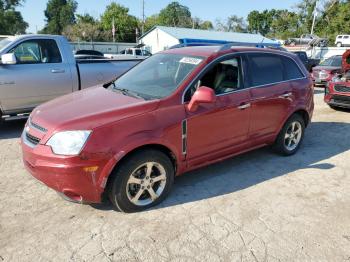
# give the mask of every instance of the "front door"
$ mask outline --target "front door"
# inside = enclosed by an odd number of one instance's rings
[[[233,152],[243,144],[247,142],[248,132],[250,120],[250,95],[249,90],[244,89],[242,69],[243,60],[239,57],[231,57],[230,59],[218,62],[209,68],[205,73],[188,92],[193,93],[195,89],[201,86],[206,86],[214,89],[217,99],[215,104],[204,104],[199,106],[196,112],[187,112],[187,148],[186,157],[190,166],[202,165],[203,162],[212,160],[230,152]],[[188,102],[191,96],[186,94],[185,98]]]
[[[5,112],[19,111],[20,112],[27,109],[31,109],[40,104],[56,97],[72,92],[72,84],[71,73],[69,64],[64,62],[58,47],[54,40],[44,39],[38,39],[36,40],[30,40],[23,42],[8,52],[15,54],[17,61],[16,65],[0,65],[0,93],[2,108]]]

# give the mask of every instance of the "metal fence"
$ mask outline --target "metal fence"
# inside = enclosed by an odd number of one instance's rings
[[[137,45],[137,43],[124,43],[120,42],[116,43],[112,42],[72,42],[70,43],[74,51],[81,50],[94,50],[99,51],[105,54],[117,54],[126,49],[129,48],[133,47]]]

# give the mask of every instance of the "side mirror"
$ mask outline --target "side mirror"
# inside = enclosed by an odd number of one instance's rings
[[[8,65],[12,65],[17,63],[17,60],[14,54],[15,53],[11,53],[7,54],[3,54],[1,57],[1,64]]]
[[[195,112],[200,104],[209,103],[215,103],[216,99],[216,94],[215,96],[214,90],[208,87],[202,86],[203,87],[199,87],[192,97],[191,101],[190,102],[188,105],[188,110],[191,112]]]

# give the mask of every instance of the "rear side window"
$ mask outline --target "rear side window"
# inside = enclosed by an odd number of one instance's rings
[[[348,36],[344,36],[344,39],[348,39],[350,37]]]
[[[285,75],[284,80],[290,80],[297,79],[305,77],[304,76],[297,64],[290,58],[286,57],[281,57],[281,58],[283,62]]]
[[[270,54],[249,54],[250,66],[250,81],[252,86],[266,85],[275,83],[280,82],[284,80],[283,71],[283,65],[282,61],[278,55]]]
[[[57,45],[54,40],[44,39],[39,39],[37,40],[31,40],[20,43],[17,47],[13,48],[10,52],[15,54],[18,64],[29,64],[52,63],[61,63],[62,59]]]

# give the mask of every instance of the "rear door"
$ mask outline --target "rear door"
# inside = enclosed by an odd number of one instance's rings
[[[251,103],[252,107],[251,118],[251,123],[249,133],[255,144],[263,143],[275,135],[284,120],[285,120],[292,108],[295,100],[295,95],[293,89],[293,78],[296,79],[303,76],[300,69],[296,68],[301,75],[296,76],[287,72],[291,69],[285,70],[287,66],[290,66],[289,62],[292,62],[290,58],[270,53],[256,53],[254,54],[248,54],[249,60],[249,83],[251,95]],[[294,62],[294,67],[297,67]]]
[[[14,53],[18,62],[14,65],[1,65],[1,80],[2,84],[0,90],[1,103],[4,111],[7,112],[17,111],[21,112],[29,110],[42,103],[58,96],[72,92],[73,85],[71,77],[70,65],[63,60],[61,53],[55,40],[49,39],[36,39],[22,42],[7,53]]]

